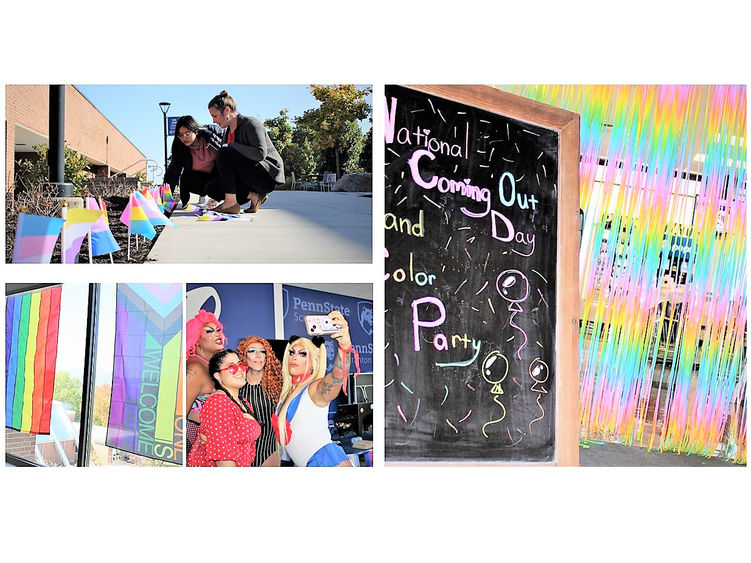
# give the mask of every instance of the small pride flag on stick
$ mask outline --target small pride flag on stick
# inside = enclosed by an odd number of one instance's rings
[[[64,223],[63,219],[55,217],[49,217],[19,213],[17,223],[12,262],[17,263],[50,263],[56,243]]]
[[[84,239],[97,221],[103,216],[102,210],[71,208],[62,207],[62,215],[65,222],[63,227],[62,240],[62,263],[73,263],[77,262],[79,252]]]
[[[129,202],[121,216],[120,221],[128,226],[128,237],[127,260],[130,261],[130,247],[131,249],[130,237],[131,233],[136,234],[136,245],[138,242],[137,235],[139,234],[151,240],[156,235],[156,231],[146,214],[145,210],[140,206],[136,197],[137,191],[130,194]]]
[[[102,210],[103,214],[92,227],[89,235],[90,259],[90,263],[92,256],[99,256],[105,254],[109,254],[111,262],[113,262],[112,253],[121,250],[109,228],[108,219],[104,203],[100,198],[99,205],[94,197],[87,197],[86,204],[88,209],[97,210]]]

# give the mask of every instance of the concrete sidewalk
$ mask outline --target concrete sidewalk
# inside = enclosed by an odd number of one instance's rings
[[[372,194],[340,192],[274,191],[256,214],[243,214],[244,218],[251,217],[252,221],[232,221],[212,222],[198,221],[196,216],[175,210],[171,218],[178,228],[166,227],[159,236],[148,256],[148,262],[167,263],[370,263],[372,259]],[[192,194],[191,203],[197,203],[198,197]]]

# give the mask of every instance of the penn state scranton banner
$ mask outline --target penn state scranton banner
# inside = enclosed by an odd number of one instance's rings
[[[293,335],[306,336],[306,329],[304,319],[306,315],[318,315],[327,314],[334,310],[340,310],[348,321],[352,343],[359,353],[361,372],[366,373],[373,371],[372,345],[373,321],[373,307],[372,300],[368,300],[288,285],[283,285],[283,299],[284,337],[288,338]],[[326,342],[329,370],[333,365],[336,349],[334,342],[326,337]]]
[[[111,402],[106,444],[111,447],[156,459],[181,464],[183,455],[182,390],[180,384],[183,316],[182,318],[182,284],[117,284],[114,368]]]

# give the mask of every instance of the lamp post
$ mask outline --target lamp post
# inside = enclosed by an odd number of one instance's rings
[[[167,168],[167,118],[167,112],[171,104],[170,102],[160,102],[159,106],[163,114],[164,130],[164,160],[165,172]]]

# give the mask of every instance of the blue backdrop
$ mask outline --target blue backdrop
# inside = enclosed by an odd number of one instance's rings
[[[228,339],[228,346],[233,349],[237,347],[238,342],[247,336],[254,335],[269,339],[274,339],[273,284],[187,284],[186,307],[186,318],[191,319],[200,308],[215,313],[219,310],[218,318],[223,325],[225,334]]]
[[[287,339],[290,335],[307,336],[304,320],[305,315],[317,315],[326,314],[334,310],[340,310],[348,321],[353,345],[359,352],[360,360],[360,368],[362,372],[373,372],[372,342],[373,320],[372,300],[367,300],[320,291],[301,288],[293,286],[283,285],[283,296],[284,334]],[[330,338],[326,337],[326,344],[330,370],[336,352],[335,344]]]

